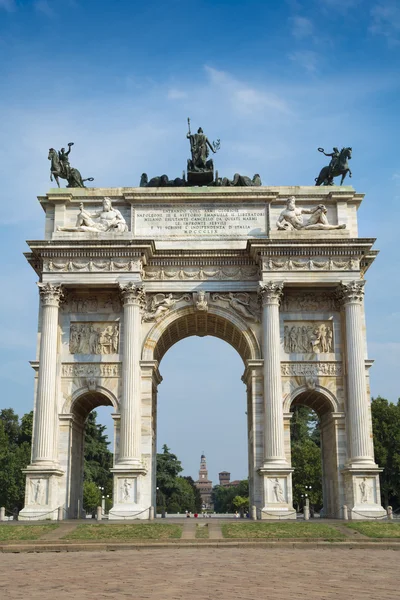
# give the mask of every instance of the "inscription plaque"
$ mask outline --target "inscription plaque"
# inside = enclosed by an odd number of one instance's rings
[[[179,206],[165,205],[161,207],[156,205],[134,208],[134,235],[138,237],[162,237],[166,238],[177,237],[205,236],[248,237],[267,237],[266,205],[248,207],[242,206],[222,205],[202,204],[200,208],[198,205],[187,205]]]

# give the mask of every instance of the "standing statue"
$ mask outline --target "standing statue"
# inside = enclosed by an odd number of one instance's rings
[[[352,177],[351,171],[348,165],[348,160],[350,160],[352,156],[352,148],[350,147],[342,148],[340,152],[335,146],[332,153],[325,153],[324,148],[318,148],[318,151],[331,158],[330,164],[322,169],[319,175],[315,180],[315,186],[326,185],[334,185],[334,177],[342,176],[340,184],[341,186],[347,174]]]
[[[76,169],[71,167],[69,161],[69,155],[71,151],[71,147],[75,144],[71,142],[72,143],[68,143],[68,152],[63,148],[58,152],[53,148],[49,149],[48,159],[51,161],[50,174],[50,181],[53,181],[53,175],[57,183],[57,186],[60,187],[59,178],[66,179],[68,183],[67,187],[80,188],[84,188],[84,181],[94,181],[92,177],[83,180],[80,172]]]
[[[192,158],[188,160],[187,166],[188,174],[188,181],[189,185],[206,185],[212,182],[214,177],[214,167],[212,159],[208,159],[210,149],[212,153],[216,153],[220,147],[220,140],[211,143],[200,126],[196,134],[192,134],[190,128],[190,120],[188,117],[188,129],[187,138],[189,139]]]

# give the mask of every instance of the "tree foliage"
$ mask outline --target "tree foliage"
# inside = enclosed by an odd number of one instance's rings
[[[234,512],[238,509],[234,502],[235,497],[239,497],[246,498],[249,502],[249,489],[248,480],[242,480],[238,485],[232,486],[222,486],[218,485],[214,487],[212,497],[213,497],[214,509],[217,513],[229,513]]]
[[[32,432],[32,423],[33,413],[29,413],[23,416],[20,424],[20,420],[12,408],[0,410],[0,506],[4,506],[10,512],[17,508],[19,510],[24,506],[25,483],[25,476],[21,470],[26,468],[30,461]]]
[[[306,493],[310,500],[310,504],[318,511],[322,506],[323,502],[322,493],[322,471],[320,441],[318,419],[313,411],[305,407],[300,406],[294,408],[293,415],[291,422],[291,442],[292,466],[294,469],[292,477],[293,487],[293,499],[294,505],[300,508],[304,504]]]
[[[96,411],[92,411],[88,417],[85,428],[84,453],[84,482],[93,482],[98,488],[103,486],[105,495],[112,495],[112,474],[110,470],[113,464],[113,456],[109,448],[108,436],[105,434],[106,426],[97,423],[97,415]]]
[[[162,453],[157,453],[157,511],[160,512],[166,511],[170,513],[181,513],[186,511],[197,512],[201,509],[201,496],[191,477],[183,477],[179,475],[183,469],[181,464],[176,455],[171,452],[167,445],[162,446]]]
[[[375,458],[378,465],[384,469],[380,476],[382,500],[385,507],[390,505],[395,509],[400,508],[400,398],[396,404],[391,403],[387,400],[379,396],[372,400],[371,409],[374,438]]]

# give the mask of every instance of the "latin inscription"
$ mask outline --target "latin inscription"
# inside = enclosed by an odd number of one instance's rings
[[[246,237],[250,236],[258,237],[266,235],[266,216],[264,207],[215,207],[211,205],[202,205],[201,207],[197,206],[173,207],[144,207],[135,209],[135,235],[141,237],[149,237],[160,236],[164,237],[179,236],[213,236]]]

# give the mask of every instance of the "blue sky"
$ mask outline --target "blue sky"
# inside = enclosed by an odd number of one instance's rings
[[[187,159],[186,120],[190,115],[194,127],[202,126],[211,139],[221,138],[221,149],[214,161],[221,175],[260,173],[265,185],[311,185],[324,163],[316,147],[353,146],[352,185],[367,196],[359,212],[360,235],[378,238],[376,247],[382,251],[367,277],[366,299],[369,355],[376,360],[371,373],[372,391],[395,401],[400,394],[396,373],[400,362],[398,250],[400,187],[399,125],[400,5],[397,1],[331,0],[272,2],[169,1],[140,3],[126,0],[0,0],[0,176],[2,196],[0,216],[4,287],[0,298],[2,338],[0,372],[2,384],[0,407],[13,406],[19,414],[32,409],[33,374],[27,361],[34,358],[37,305],[36,276],[22,257],[26,239],[41,239],[44,225],[43,213],[35,198],[50,188],[47,149],[75,142],[70,162],[86,177],[94,176],[96,186],[130,186],[139,184],[140,174],[180,176]],[[196,475],[201,450],[206,452],[213,480],[220,469],[230,470],[234,479],[246,476],[245,388],[240,380],[243,368],[235,351],[215,338],[194,338],[179,343],[167,353],[160,367],[164,380],[159,389],[159,443],[167,442],[183,461],[186,472]],[[218,368],[230,382],[225,392],[218,378]]]

